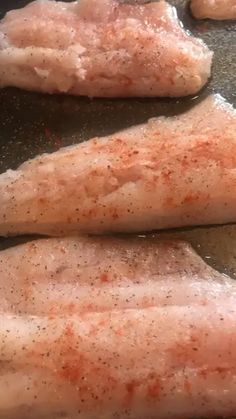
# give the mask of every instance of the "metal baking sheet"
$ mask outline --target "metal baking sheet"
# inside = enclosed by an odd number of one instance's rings
[[[0,173],[9,168],[15,168],[24,161],[40,153],[53,151],[63,146],[80,142],[95,136],[106,135],[126,127],[146,121],[148,118],[161,115],[171,115],[185,111],[196,101],[200,100],[211,92],[219,92],[230,102],[236,105],[236,23],[229,21],[225,22],[197,21],[192,18],[189,11],[189,7],[184,0],[170,0],[177,8],[179,15],[185,26],[195,35],[203,38],[210,48],[215,51],[213,74],[209,83],[198,96],[178,100],[152,99],[126,99],[104,100],[100,99],[92,100],[86,98],[72,97],[57,95],[52,96],[26,92],[15,89],[6,89],[0,90]],[[202,257],[211,265],[217,269],[236,278],[236,225],[186,229],[157,233],[155,237],[176,237],[188,240]],[[26,0],[0,0],[0,16],[4,15],[7,10],[23,6],[29,2]],[[7,247],[26,240],[26,238],[0,239],[0,250]]]

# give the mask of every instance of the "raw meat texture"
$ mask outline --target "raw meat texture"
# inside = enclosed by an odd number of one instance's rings
[[[143,239],[120,240],[110,239],[86,239],[72,238],[39,241],[4,251],[0,253],[1,285],[0,289],[1,307],[0,321],[1,363],[0,392],[0,417],[6,419],[49,418],[92,419],[97,418],[116,419],[159,419],[213,417],[233,417],[236,413],[235,393],[236,389],[235,353],[236,335],[236,289],[233,281],[209,268],[186,244],[175,242],[159,242]],[[92,304],[85,309],[83,302],[87,299]],[[69,306],[62,304],[65,296]],[[55,310],[51,310],[53,299]]]
[[[187,244],[176,242],[158,242],[154,239],[148,239],[76,238],[52,239],[36,241],[4,251],[0,253],[0,291],[2,295],[1,308],[8,312],[12,312],[16,314],[53,315],[77,314],[81,312],[104,311],[127,308],[132,309],[154,306],[197,304],[207,305],[209,299],[214,304],[214,299],[221,298],[228,293],[233,296],[234,282],[231,288],[227,279],[228,288],[222,276],[208,267],[192,250]],[[191,277],[191,285],[186,291],[186,283],[188,286]]]
[[[107,232],[132,232],[193,225],[236,222],[236,113],[232,106],[226,103],[218,94],[208,98],[184,114],[168,118],[162,117],[150,120],[147,124],[129,129],[104,138],[96,138],[78,145],[62,149],[56,153],[40,156],[24,164],[16,171],[8,171],[0,176],[0,235],[4,236],[25,233],[37,233],[51,235],[61,235],[78,232],[97,234]]]
[[[236,0],[191,0],[191,8],[192,12],[195,17],[200,19],[209,18],[217,20],[236,19]]]
[[[78,95],[105,97],[126,96],[183,96],[193,94],[201,89],[208,79],[211,71],[212,53],[202,41],[195,38],[185,31],[178,19],[175,8],[163,1],[142,5],[138,4],[128,5],[115,0],[82,0],[69,3],[41,0],[37,0],[23,9],[9,12],[0,24],[0,86],[14,86],[26,89],[52,93],[60,92]]]

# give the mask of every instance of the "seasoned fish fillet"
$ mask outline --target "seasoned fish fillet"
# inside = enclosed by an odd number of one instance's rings
[[[236,289],[233,281],[209,268],[186,244],[175,242],[159,242],[143,239],[120,240],[108,239],[86,239],[73,238],[43,240],[14,248],[0,253],[0,296],[2,309],[0,316],[0,363],[1,367],[0,386],[0,419],[13,419],[45,418],[94,419],[100,418],[113,419],[159,419],[213,417],[233,417],[236,413],[236,356],[235,352],[236,338]],[[91,305],[84,308],[85,295]],[[68,306],[63,303],[66,295]]]
[[[5,311],[20,314],[46,315],[50,314],[76,314],[80,312],[101,311],[108,311],[113,309],[138,308],[153,306],[204,304],[218,300],[227,295],[233,296],[235,292],[234,282],[225,281],[223,277],[208,267],[192,250],[189,246],[180,242],[164,242],[158,243],[153,239],[120,239],[102,238],[95,239],[83,238],[71,238],[67,239],[48,239],[37,241],[0,252],[0,278],[1,306]],[[191,277],[191,287],[189,283]]]
[[[25,233],[37,233],[53,235],[63,235],[76,232],[91,233],[145,231],[166,228],[194,225],[224,223],[236,221],[236,113],[232,106],[225,102],[218,94],[208,98],[184,114],[168,118],[162,117],[151,120],[146,124],[102,138],[96,138],[78,145],[62,149],[56,153],[40,156],[22,165],[15,171],[10,170],[0,176],[0,235],[4,236]]]
[[[200,90],[207,81],[211,71],[212,53],[202,41],[190,35],[179,22],[175,8],[163,1],[146,4],[124,4],[116,0],[82,0],[69,3],[44,0],[36,0],[23,9],[9,12],[0,24],[0,86],[14,86],[26,89],[52,93],[59,92],[77,95],[109,97],[120,96],[183,96],[192,94]]]
[[[191,0],[191,9],[194,16],[201,19],[205,18],[209,18],[217,20],[232,19],[236,19],[236,0]]]

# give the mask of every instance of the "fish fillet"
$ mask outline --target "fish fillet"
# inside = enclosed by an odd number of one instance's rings
[[[209,18],[217,20],[232,19],[236,19],[236,0],[191,0],[191,8],[192,12],[195,17],[200,19]]]
[[[0,235],[5,236],[26,233],[37,233],[51,235],[63,235],[77,232],[98,234],[106,232],[132,232],[193,225],[236,222],[236,111],[218,95],[209,97],[184,114],[168,118],[162,117],[150,120],[147,124],[131,128],[104,138],[96,138],[75,146],[64,148],[57,152],[40,156],[22,165],[15,171],[10,170],[0,175]]]
[[[236,414],[236,356],[235,352],[236,338],[236,290],[234,281],[212,270],[194,253],[189,245],[179,242],[157,242],[145,239],[118,240],[110,239],[88,239],[73,238],[42,240],[0,252],[0,296],[2,309],[0,315],[0,363],[1,367],[0,386],[0,418],[9,419],[58,418],[81,419],[113,418],[122,419],[184,419],[204,417],[231,417]],[[84,308],[85,295],[91,305]],[[62,303],[66,295],[68,307]],[[51,310],[53,299],[55,310]]]
[[[178,19],[175,8],[163,1],[146,4],[123,4],[116,0],[82,0],[69,3],[44,0],[36,0],[23,9],[10,11],[0,23],[0,86],[14,86],[26,89],[52,93],[60,92],[78,95],[105,97],[126,96],[183,96],[192,94],[200,90],[207,81],[211,71],[212,53],[202,41],[193,37],[184,29]]]
[[[227,295],[233,298],[235,286],[229,287],[229,280],[225,281],[221,275],[209,268],[192,250],[187,244],[176,242],[164,242],[158,243],[154,240],[143,239],[79,238],[53,239],[36,241],[0,252],[0,290],[2,296],[1,305],[3,310],[17,314],[46,315],[74,314],[99,311],[103,312],[114,309],[133,309],[154,306],[197,304],[206,304]],[[191,287],[189,283],[191,277]]]

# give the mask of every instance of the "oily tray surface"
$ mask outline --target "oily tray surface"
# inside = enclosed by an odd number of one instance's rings
[[[14,169],[22,162],[41,153],[54,151],[63,146],[77,143],[95,136],[107,135],[121,129],[143,122],[152,117],[162,115],[168,116],[183,112],[212,92],[220,93],[230,102],[236,106],[235,88],[236,84],[236,23],[230,22],[195,21],[190,15],[189,10],[185,5],[185,1],[172,0],[171,3],[177,6],[179,16],[182,20],[186,28],[192,31],[194,35],[202,38],[215,53],[212,79],[209,84],[198,96],[181,99],[132,99],[104,100],[100,99],[92,100],[84,98],[56,95],[52,96],[26,92],[15,89],[6,89],[0,90],[0,173],[10,168]],[[208,263],[221,271],[236,277],[236,225],[214,227],[185,229],[176,231],[159,233],[156,235],[185,238],[190,241],[199,254],[205,258]],[[23,6],[29,2],[23,0],[6,1],[2,0],[0,4],[0,17],[4,15],[7,10]],[[26,239],[19,238],[17,239],[0,239],[0,248],[5,248]]]

